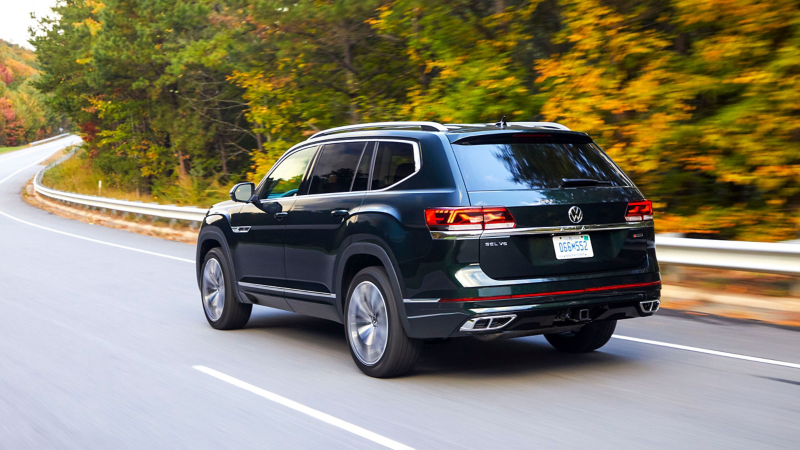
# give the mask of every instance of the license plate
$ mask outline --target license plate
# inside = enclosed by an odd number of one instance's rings
[[[560,260],[566,259],[587,258],[594,256],[589,235],[571,235],[569,236],[557,236],[553,237],[553,242],[555,250],[556,258]]]

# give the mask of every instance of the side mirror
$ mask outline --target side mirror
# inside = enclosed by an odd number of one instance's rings
[[[229,194],[231,199],[236,202],[249,202],[254,193],[255,187],[254,183],[250,182],[244,182],[235,185],[231,190]]]

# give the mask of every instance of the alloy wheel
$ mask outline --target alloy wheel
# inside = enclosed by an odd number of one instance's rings
[[[221,267],[217,259],[211,258],[206,263],[203,273],[202,291],[203,303],[206,314],[211,321],[215,322],[219,320],[223,311],[225,299],[225,290],[224,275]]]
[[[389,327],[386,304],[380,289],[372,282],[364,281],[355,288],[349,301],[348,314],[348,330],[351,346],[356,356],[363,365],[372,366],[379,362],[385,351],[388,340]]]

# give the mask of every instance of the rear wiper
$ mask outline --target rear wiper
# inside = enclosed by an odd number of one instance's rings
[[[591,179],[569,179],[565,178],[561,180],[560,188],[573,187],[595,186],[600,185],[612,185],[611,181]]]

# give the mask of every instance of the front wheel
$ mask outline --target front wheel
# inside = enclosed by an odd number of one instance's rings
[[[402,325],[389,279],[384,268],[368,267],[359,272],[354,278],[348,290],[345,308],[345,332],[353,360],[362,372],[372,377],[385,378],[398,376],[409,372],[415,364],[420,352],[421,342],[406,335]]]
[[[221,248],[214,248],[207,253],[204,261],[201,285],[201,299],[206,317],[210,325],[216,329],[228,330],[241,328],[248,322],[253,305],[240,303],[236,300],[232,276]]]
[[[616,326],[616,320],[607,321],[593,322],[583,326],[580,330],[561,333],[545,334],[545,337],[550,344],[558,350],[567,353],[584,353],[593,351],[603,346],[609,341],[612,336]]]

